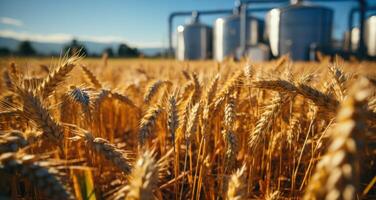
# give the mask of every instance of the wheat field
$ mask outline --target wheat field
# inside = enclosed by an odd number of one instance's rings
[[[0,143],[0,199],[213,199],[239,200],[244,199],[327,199],[376,199],[376,159],[376,62],[344,61],[340,58],[321,58],[320,62],[292,62],[286,57],[268,62],[255,63],[244,60],[237,62],[229,59],[222,63],[212,61],[180,62],[173,60],[133,59],[93,59],[75,56],[54,59],[22,58],[5,58],[1,60]]]

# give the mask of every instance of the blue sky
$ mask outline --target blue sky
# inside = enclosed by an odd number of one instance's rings
[[[167,47],[167,18],[170,12],[177,11],[215,9],[231,9],[234,4],[234,0],[67,0],[63,1],[59,0],[0,0],[0,36],[8,36],[22,38],[30,38],[33,40],[55,42],[64,42],[74,37],[81,39],[102,42],[116,42],[123,41],[137,47]],[[325,5],[335,9],[334,37],[338,38],[342,37],[342,33],[347,27],[347,14],[351,7],[356,6],[356,3],[347,2],[343,3],[325,3]],[[205,17],[201,20],[208,24],[213,24],[215,17]],[[175,26],[184,22],[186,19],[180,18],[176,21]],[[376,5],[376,0],[367,0],[371,4]],[[260,17],[265,16],[262,13]]]

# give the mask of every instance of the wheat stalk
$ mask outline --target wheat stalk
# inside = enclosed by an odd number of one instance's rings
[[[329,56],[322,62],[307,63],[301,62],[293,63],[285,56],[277,61],[258,63],[244,60],[236,61],[230,58],[220,63],[209,61],[182,62],[152,59],[102,60],[112,64],[104,68],[102,63],[95,63],[94,59],[79,61],[63,61],[54,69],[46,70],[44,60],[32,61],[26,66],[12,64],[2,68],[0,80],[0,108],[0,157],[10,152],[17,152],[13,158],[4,158],[5,163],[17,162],[17,166],[37,164],[48,169],[53,168],[66,172],[63,181],[72,186],[77,199],[148,199],[303,199],[368,199],[372,199],[375,181],[373,171],[374,165],[372,148],[376,139],[373,133],[376,122],[376,101],[375,78],[368,62],[348,62],[329,64]],[[3,170],[4,163],[0,160],[0,190],[2,195],[25,199],[52,199],[51,195],[44,195],[41,188],[31,187],[38,182],[25,180],[20,172]],[[24,153],[39,155],[38,160],[23,162]],[[353,89],[354,85],[361,84],[364,74],[371,84]],[[76,74],[73,65],[78,65],[82,72]],[[110,88],[106,88],[100,80],[106,80]],[[64,80],[70,81],[68,87],[63,85]],[[140,165],[133,161],[134,157],[138,158]],[[183,65],[184,71],[177,69]],[[17,58],[16,62],[24,63]],[[62,148],[55,150],[56,145]],[[46,189],[52,190],[47,184]]]

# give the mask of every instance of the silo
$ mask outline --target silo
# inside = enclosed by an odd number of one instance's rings
[[[294,60],[309,60],[310,51],[317,48],[322,49],[330,48],[332,29],[333,11],[325,7],[299,4],[301,3],[297,3],[283,8],[277,8],[273,9],[267,13],[265,27],[271,50],[274,56],[280,56],[289,53],[291,58]]]
[[[240,45],[240,17],[237,13],[229,16],[216,19],[214,26],[214,59],[218,61],[222,61],[226,57],[230,56],[239,57],[240,53],[239,51]],[[260,20],[252,16],[248,16],[246,26],[246,42],[247,46],[255,45],[259,42],[260,38]]]
[[[349,31],[346,31],[344,37],[344,49],[348,51],[354,52],[358,49],[359,43],[360,31],[358,27],[354,27],[351,29],[351,35],[350,33]],[[350,39],[350,34],[351,36],[351,38]]]
[[[177,41],[176,56],[178,60],[198,60],[207,59],[211,58],[212,52],[212,28],[199,22],[197,15],[193,14],[191,21],[185,25],[178,26],[177,31]]]
[[[375,15],[368,18],[365,23],[365,42],[367,49],[367,54],[370,56],[376,56],[376,15]]]

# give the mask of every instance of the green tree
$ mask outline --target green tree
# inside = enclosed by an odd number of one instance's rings
[[[120,44],[118,50],[118,56],[121,57],[137,57],[141,54],[140,53],[137,48],[132,48],[125,44]]]
[[[18,49],[17,51],[19,55],[26,56],[31,56],[36,55],[36,51],[31,44],[31,42],[26,40],[27,41],[23,41],[19,44]]]
[[[5,47],[1,47],[0,50],[0,56],[7,56],[11,55],[12,52],[7,48]]]
[[[88,55],[87,49],[86,49],[84,45],[79,43],[76,39],[73,39],[71,43],[68,45],[64,47],[64,52],[68,54],[68,56],[71,56],[79,53],[79,54],[84,56]]]
[[[107,54],[108,57],[114,57],[114,53],[112,48],[110,47],[108,48],[106,48],[103,52],[103,54]]]

